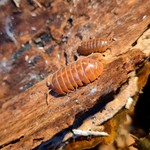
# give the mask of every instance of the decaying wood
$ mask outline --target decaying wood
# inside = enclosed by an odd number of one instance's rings
[[[106,121],[111,118],[120,110],[127,104],[129,99],[130,99],[134,100],[132,98],[135,94],[139,92],[138,85],[137,87],[138,77],[136,77],[134,70],[131,74],[130,72],[130,77],[128,83],[128,87],[125,83],[120,89],[120,92],[117,94],[116,95],[113,100],[105,105],[97,112],[93,115],[91,116],[93,117],[88,117],[88,118],[83,120],[85,121],[79,126],[78,127],[77,125],[77,130],[84,131],[96,131],[101,133],[101,131],[105,130],[100,125],[105,121]],[[73,132],[67,132],[63,140],[63,142],[65,142],[69,140],[71,138],[76,138],[76,136],[74,136]],[[74,125],[73,124],[73,129],[76,129],[76,126]],[[108,132],[107,134],[109,134]]]
[[[146,57],[150,56],[149,45],[149,41],[146,48],[143,48],[143,45],[134,50],[129,50],[139,41],[135,41],[149,28],[150,18],[150,13],[149,9],[150,1],[146,0],[140,1],[107,1],[100,2],[94,1],[61,1],[63,0],[53,1],[40,0],[34,1],[32,5],[25,1],[21,1],[17,3],[10,1],[0,2],[0,30],[0,84],[1,88],[0,99],[0,148],[5,149],[30,149],[34,148],[43,142],[51,139],[54,135],[73,124],[75,120],[99,102],[101,102],[103,97],[116,92],[131,77],[130,72],[136,70]],[[64,96],[57,96],[50,92],[48,106],[46,103],[46,94],[48,89],[46,86],[46,80],[40,81],[50,73],[50,75],[63,66],[74,61],[74,56],[81,58],[77,53],[77,49],[82,42],[90,39],[105,38],[111,41],[109,50],[102,54],[93,54],[88,57],[104,62],[104,70],[102,74],[97,80],[90,84],[80,88],[75,91]],[[19,9],[14,8],[14,3]],[[148,41],[150,37],[144,37]]]
[[[104,71],[99,79],[89,85],[85,86],[78,90],[65,96],[59,97],[55,97],[50,94],[49,101],[49,106],[46,105],[45,96],[46,91],[47,93],[47,88],[45,82],[45,80],[37,84],[28,90],[19,95],[15,96],[15,97],[3,104],[0,113],[0,119],[1,121],[0,130],[1,138],[0,136],[1,145],[5,145],[10,144],[9,147],[10,148],[12,142],[18,140],[14,146],[16,148],[22,147],[29,148],[33,148],[42,142],[50,138],[63,129],[67,128],[72,124],[79,113],[81,114],[96,104],[98,99],[103,96],[109,93],[114,92],[125,82],[127,81],[129,72],[135,69],[135,66],[143,61],[145,56],[141,51],[137,50],[133,50],[123,55],[110,62],[106,62]],[[92,93],[92,88],[96,88],[96,92]],[[78,95],[83,95],[79,97]]]
[[[0,58],[0,73],[0,83],[2,90],[0,94],[0,98],[3,98],[0,103],[5,102],[4,98],[9,96],[12,97],[28,88],[41,80],[41,78],[46,77],[48,72],[52,73],[66,63],[64,53],[65,52],[67,56],[67,62],[73,62],[76,51],[82,41],[98,38],[106,38],[113,39],[111,46],[111,54],[114,56],[127,51],[146,29],[150,21],[150,14],[149,7],[150,3],[148,0],[140,1],[130,1],[120,2],[115,0],[107,2],[107,1],[100,2],[94,1],[89,2],[88,0],[79,2],[77,1],[71,1],[67,2],[62,0],[54,1],[38,0],[46,9],[34,8],[34,4],[32,5],[25,1],[20,1],[19,5],[21,9],[16,9],[11,1],[7,1],[0,5],[1,9],[0,21],[0,49],[1,53]],[[47,37],[48,42],[42,40],[43,36]]]

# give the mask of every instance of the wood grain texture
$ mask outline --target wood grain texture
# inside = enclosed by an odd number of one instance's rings
[[[57,97],[50,95],[49,100],[49,106],[46,105],[45,96],[47,89],[45,80],[37,84],[31,88],[11,99],[11,101],[8,101],[1,106],[0,115],[0,136],[0,145],[6,149],[11,149],[12,146],[14,150],[20,147],[28,149],[34,148],[42,142],[49,139],[61,130],[66,128],[72,124],[77,114],[82,113],[93,106],[97,103],[97,99],[103,95],[105,95],[118,89],[122,83],[126,82],[128,78],[128,73],[133,70],[134,70],[136,65],[141,63],[144,59],[145,55],[141,51],[137,50],[133,50],[111,61],[106,62],[104,70],[100,78],[96,81],[80,89],[76,90],[75,94],[70,92],[67,96]],[[95,87],[98,90],[93,93],[89,92]],[[82,96],[79,100],[77,95],[81,95],[82,92]],[[78,103],[75,101],[78,100]]]
[[[71,125],[82,113],[87,111],[99,102],[98,99],[102,96],[115,91],[122,86],[122,83],[126,82],[130,76],[128,73],[133,70],[134,71],[143,60],[144,54],[144,48],[147,52],[145,56],[149,57],[149,34],[144,38],[147,42],[145,48],[141,42],[140,50],[130,51],[138,41],[137,41],[146,30],[148,30],[150,21],[149,0],[136,0],[118,1],[114,0],[110,1],[61,1],[63,0],[54,1],[38,0],[42,7],[36,7],[33,3],[29,3],[25,1],[20,1],[20,8],[15,8],[13,1],[5,1],[5,5],[0,5],[0,80],[1,93],[0,91],[0,136],[0,148],[11,150],[22,148],[23,149],[30,149],[34,148],[43,142],[51,138],[56,134]],[[74,92],[62,97],[49,96],[49,106],[46,105],[46,94],[48,89],[45,80],[40,81],[63,66],[72,63],[77,54],[77,49],[82,41],[86,41],[89,39],[99,38],[100,37],[109,37],[113,40],[110,46],[111,51],[107,51],[102,54],[97,54],[89,56],[95,59],[102,58],[105,66],[100,78],[89,84],[83,87],[78,89]]]
[[[23,10],[20,11],[14,7],[14,3],[12,1],[8,1],[7,5],[2,5],[1,9],[3,13],[0,14],[1,23],[0,21],[0,53],[1,51],[0,60],[0,85],[2,90],[0,94],[1,103],[5,102],[4,98],[12,97],[30,87],[48,75],[48,73],[53,73],[62,66],[65,65],[66,59],[64,56],[64,51],[67,55],[67,62],[73,62],[77,49],[82,41],[87,41],[91,38],[109,37],[114,39],[110,46],[111,50],[111,55],[114,56],[118,55],[127,51],[143,33],[148,27],[150,20],[150,13],[149,9],[150,1],[146,0],[142,1],[137,0],[125,1],[121,1],[119,2],[115,0],[109,2],[105,1],[100,2],[94,1],[85,1],[69,3],[69,2],[59,0],[57,1],[42,2],[42,6],[46,5],[44,10],[35,8],[33,10],[33,5],[22,1],[20,5]],[[13,36],[18,44],[16,45],[12,40]],[[13,34],[6,35],[10,33]]]

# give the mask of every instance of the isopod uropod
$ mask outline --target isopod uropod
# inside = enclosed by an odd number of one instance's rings
[[[67,66],[62,68],[53,74],[52,78],[47,80],[47,86],[55,92],[59,94],[65,94],[71,91],[72,90],[76,89],[77,87],[82,86],[85,84],[87,84],[93,81],[97,78],[98,78],[101,73],[102,73],[103,69],[103,65],[100,61],[88,58],[80,59],[71,64]]]
[[[108,41],[107,40],[103,40],[103,39],[102,39],[99,38],[95,39],[87,41],[81,43],[81,46],[79,46],[77,52],[80,54],[84,55],[88,55],[92,53],[98,52],[102,53],[100,52],[105,52],[108,47]]]

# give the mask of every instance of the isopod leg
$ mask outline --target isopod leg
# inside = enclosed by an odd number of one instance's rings
[[[49,90],[45,93],[46,99],[46,103],[48,106],[49,98],[49,94],[50,90]]]

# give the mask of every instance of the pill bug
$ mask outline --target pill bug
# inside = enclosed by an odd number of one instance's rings
[[[47,86],[55,92],[55,93],[60,94],[64,94],[68,93],[73,90],[80,86],[86,85],[87,84],[93,81],[102,73],[103,69],[103,64],[97,60],[92,59],[88,58],[80,59],[71,64],[67,66],[62,68],[56,72],[55,72],[51,78],[50,80],[48,77],[47,82]]]
[[[100,52],[105,52],[108,47],[108,41],[103,39],[97,38],[99,39],[95,39],[87,41],[81,43],[81,46],[79,46],[77,52],[82,55],[88,55],[92,53],[98,52],[102,53]]]

